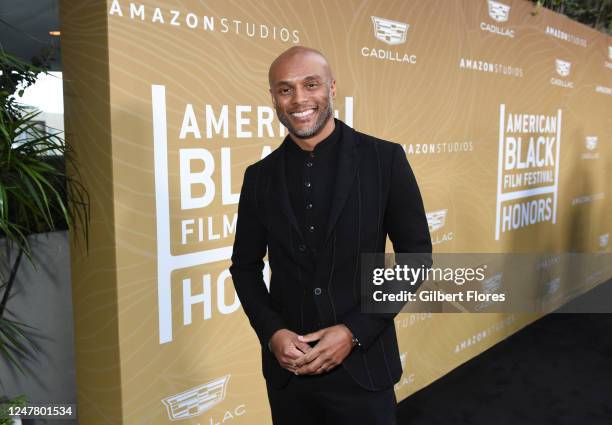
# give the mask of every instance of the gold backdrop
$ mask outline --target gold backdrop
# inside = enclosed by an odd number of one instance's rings
[[[72,270],[76,336],[79,417],[82,424],[164,424],[177,419],[186,424],[271,424],[256,337],[240,307],[228,270],[235,228],[237,203],[244,169],[279,145],[285,134],[271,107],[267,83],[267,67],[280,52],[297,43],[322,50],[330,60],[338,85],[337,116],[358,130],[403,144],[424,197],[435,252],[609,252],[612,112],[612,38],[523,0],[419,1],[332,0],[294,1],[183,0],[107,1],[65,0],[61,2],[62,54],[64,64],[66,136],[77,155],[81,179],[91,194],[92,212],[90,250],[86,255],[82,241],[73,240]],[[428,314],[398,314],[396,322],[404,374],[396,389],[399,400],[406,397],[540,317],[535,314]],[[610,278],[609,270],[585,270],[569,280],[560,275],[553,288],[565,294],[579,294]]]

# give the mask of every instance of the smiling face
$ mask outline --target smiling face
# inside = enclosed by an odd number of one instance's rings
[[[333,129],[333,98],[335,98],[335,81],[332,76],[328,63],[320,53],[314,50],[301,47],[293,47],[282,54],[272,63],[269,74],[270,90],[272,101],[279,119],[285,126],[292,136],[302,139],[317,139],[326,137]]]

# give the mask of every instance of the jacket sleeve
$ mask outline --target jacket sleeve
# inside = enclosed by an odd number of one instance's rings
[[[237,224],[230,269],[234,286],[244,310],[263,347],[267,347],[268,342],[274,332],[285,327],[280,314],[272,308],[270,296],[263,279],[264,258],[267,248],[267,230],[256,214],[256,167],[252,165],[246,169],[239,199]]]
[[[384,215],[384,230],[389,236],[396,254],[403,253],[410,253],[427,254],[418,256],[418,261],[426,267],[431,267],[431,259],[432,245],[428,225],[421,195],[414,175],[402,146],[396,143],[392,156],[392,161],[389,194]],[[388,326],[393,325],[393,321],[397,313],[362,313],[359,305],[345,315],[340,322],[345,324],[358,339],[361,345],[362,349],[366,350],[373,344],[380,333]],[[421,282],[420,282],[409,290],[416,293]]]

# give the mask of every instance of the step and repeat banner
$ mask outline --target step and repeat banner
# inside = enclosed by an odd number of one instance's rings
[[[271,424],[260,360],[260,348],[235,293],[228,268],[236,225],[238,200],[244,169],[277,148],[287,133],[275,116],[268,91],[267,70],[274,57],[295,44],[317,48],[328,57],[337,81],[336,116],[358,130],[403,145],[423,195],[435,252],[551,252],[549,264],[559,261],[554,252],[609,252],[612,143],[612,38],[523,0],[420,1],[330,0],[323,1],[129,0],[61,1],[62,57],[64,63],[66,138],[76,154],[80,179],[90,192],[92,207],[89,253],[81,240],[73,240],[72,259],[79,414],[85,424]],[[540,317],[536,314],[459,314],[437,313],[398,314],[396,322],[404,374],[395,387],[399,400],[406,397]],[[610,271],[587,267],[570,280],[558,275],[547,284],[548,291],[575,296],[610,278]],[[491,275],[489,285],[496,286],[504,276]],[[266,262],[265,279],[271,274]]]

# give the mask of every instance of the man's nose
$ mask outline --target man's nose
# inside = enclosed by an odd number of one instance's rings
[[[293,102],[297,104],[301,104],[307,100],[307,94],[305,90],[301,87],[297,86],[294,91]]]

